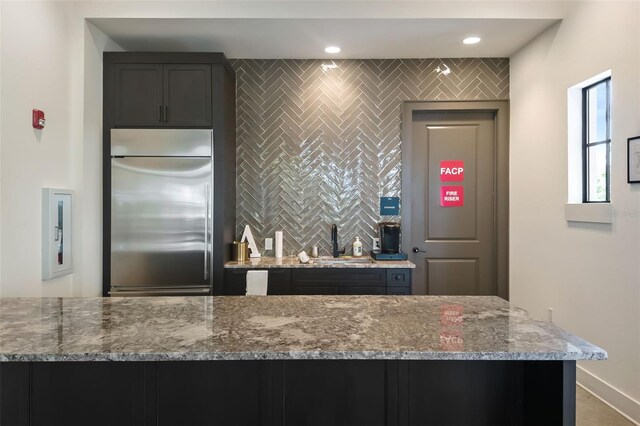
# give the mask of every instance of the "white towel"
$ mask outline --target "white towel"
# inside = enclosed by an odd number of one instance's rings
[[[246,296],[267,296],[268,278],[268,271],[264,270],[251,270],[247,271],[246,280]]]

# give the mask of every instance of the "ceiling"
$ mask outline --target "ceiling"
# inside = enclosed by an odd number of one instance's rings
[[[509,57],[533,38],[559,20],[555,19],[451,19],[443,18],[409,19],[317,19],[205,18],[201,19],[149,18],[92,18],[92,22],[125,50],[154,51],[222,51],[229,58],[275,59],[348,58],[408,58],[461,57]],[[482,36],[481,43],[469,46],[462,44],[462,39],[470,35]],[[343,51],[335,55],[325,54],[324,47],[337,44]]]

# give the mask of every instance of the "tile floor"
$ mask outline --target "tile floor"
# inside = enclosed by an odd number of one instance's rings
[[[577,426],[633,426],[635,425],[607,405],[579,386],[577,386],[576,398],[576,422]]]

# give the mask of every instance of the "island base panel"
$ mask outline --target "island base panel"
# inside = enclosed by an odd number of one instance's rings
[[[284,394],[283,405],[285,424],[292,425],[324,426],[329,425],[368,426],[383,426],[387,424],[385,416],[387,404],[386,399],[388,381],[386,375],[387,361],[354,361],[332,360],[310,361],[288,361],[284,363]]]
[[[464,424],[503,425],[513,424],[516,419],[513,407],[516,388],[514,369],[500,362],[482,361],[471,362],[433,361],[428,363],[410,362],[400,364],[400,383],[406,395],[399,399],[406,405],[402,408],[407,412],[404,417],[408,417],[408,424],[414,425],[425,424],[445,424],[460,425]]]
[[[525,425],[536,425],[545,424],[547,418],[555,419],[557,425],[575,425],[576,421],[576,361],[531,361],[520,364],[521,373],[516,376],[522,381],[520,386],[522,390],[519,394],[521,398],[521,406]]]
[[[186,362],[157,362],[157,426],[194,425],[259,425],[261,417],[262,397],[268,397],[268,389],[262,389],[261,385],[268,383],[260,375],[266,368],[261,368],[260,361]]]
[[[93,425],[244,425],[385,425],[389,426],[432,425],[440,426],[466,424],[481,425],[575,425],[575,361],[480,361],[434,360],[414,361],[380,360],[289,360],[223,361],[102,362],[0,362],[0,425],[22,426]]]
[[[24,363],[0,363],[0,425],[29,425],[29,375],[30,363]]]

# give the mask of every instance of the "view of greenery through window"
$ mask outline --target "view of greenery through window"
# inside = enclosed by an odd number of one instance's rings
[[[584,128],[583,143],[584,186],[583,197],[585,202],[606,202],[610,200],[610,77],[584,89],[583,90],[583,107],[585,124]]]

